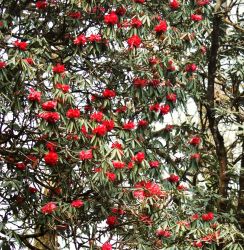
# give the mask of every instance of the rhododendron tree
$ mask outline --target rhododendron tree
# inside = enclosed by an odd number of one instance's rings
[[[207,0],[166,1],[142,0],[105,1],[101,0],[26,0],[6,1],[0,2],[0,89],[0,161],[1,165],[0,214],[0,235],[2,249],[97,249],[108,250],[125,249],[242,249],[243,237],[243,182],[243,92],[242,82],[244,74],[240,57],[243,53],[241,35],[244,29],[240,24],[239,8],[240,2],[236,1],[211,3]],[[226,138],[225,126],[231,126],[232,135]]]

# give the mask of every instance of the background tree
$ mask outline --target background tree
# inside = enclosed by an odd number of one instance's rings
[[[243,57],[241,11],[241,1],[220,1],[211,5],[208,0],[186,1],[126,0],[122,1],[84,0],[57,0],[43,1],[20,0],[12,1],[2,0],[0,6],[1,13],[0,32],[1,59],[0,64],[1,96],[0,130],[1,186],[1,219],[0,230],[3,249],[27,248],[32,249],[183,249],[243,249],[243,212],[243,124]],[[225,130],[232,130],[227,136]]]

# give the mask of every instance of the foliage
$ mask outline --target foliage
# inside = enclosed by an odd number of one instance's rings
[[[34,241],[51,234],[60,241],[59,247],[43,241],[42,249],[112,249],[148,249],[219,249],[243,249],[240,242],[243,238],[236,210],[238,204],[238,183],[240,174],[237,170],[241,159],[241,154],[228,161],[230,178],[228,195],[219,191],[219,174],[222,167],[218,144],[208,114],[209,100],[206,96],[209,81],[208,72],[213,50],[212,29],[215,23],[213,6],[204,0],[179,2],[132,0],[114,1],[92,0],[9,1],[1,0],[0,34],[1,58],[0,65],[1,97],[0,129],[1,189],[0,188],[2,222],[0,226],[2,247],[17,246],[35,249]],[[234,44],[240,35],[238,30],[229,26],[232,36],[226,34],[227,24],[221,19],[221,42],[226,51],[219,50],[216,67],[227,76],[228,83],[223,90],[230,90],[235,79],[236,92],[223,102],[221,98],[214,100],[214,117],[219,118],[217,128],[224,119],[236,118],[235,122],[241,125],[241,80],[244,76],[240,58],[234,59],[227,71],[223,65],[239,48],[225,47],[225,43]],[[199,118],[197,122],[175,120],[176,115],[186,114],[191,119],[189,100],[194,100]],[[224,212],[218,202],[223,199],[233,201]],[[240,148],[241,135],[237,132],[237,138],[232,147]],[[232,102],[236,113],[222,113],[230,107]],[[215,72],[218,80],[222,76]]]

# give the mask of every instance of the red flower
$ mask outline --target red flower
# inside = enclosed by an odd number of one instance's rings
[[[118,113],[123,113],[127,111],[127,107],[125,106],[121,106],[117,108],[115,112]]]
[[[79,118],[80,116],[80,110],[78,109],[69,109],[66,114],[66,117],[72,119]]]
[[[107,131],[112,131],[114,127],[114,121],[112,120],[105,120],[101,123],[106,126]]]
[[[116,94],[114,90],[106,89],[105,89],[102,94],[104,96],[102,97],[108,98],[112,98],[116,96]]]
[[[155,57],[153,57],[148,59],[149,63],[149,64],[154,65],[158,64],[160,61],[161,60]]]
[[[49,123],[53,123],[52,124],[57,122],[60,118],[60,117],[59,113],[55,112],[45,112],[38,115],[38,116],[43,119]]]
[[[42,1],[37,1],[36,4],[36,8],[39,9],[45,9],[47,6],[47,2],[44,0],[40,0]]]
[[[26,169],[26,164],[22,162],[18,162],[17,164],[16,162],[16,168],[22,171]]]
[[[142,4],[146,1],[144,0],[134,0],[135,3],[140,3]]]
[[[35,91],[34,89],[30,89],[30,93],[28,97],[28,100],[34,102],[35,101],[39,103],[41,100],[41,92]]]
[[[158,103],[154,104],[153,104],[149,106],[149,110],[152,111],[158,112],[160,109],[160,104]]]
[[[131,26],[135,28],[140,28],[142,25],[142,21],[141,23],[140,19],[136,18],[132,18],[131,22]]]
[[[201,138],[197,136],[193,137],[192,137],[189,143],[190,144],[194,146],[198,146],[201,142]]]
[[[110,227],[113,226],[118,223],[118,219],[117,216],[108,216],[106,222]]]
[[[102,245],[101,250],[112,250],[112,245],[108,242],[106,242]]]
[[[90,115],[90,119],[94,121],[101,122],[103,120],[104,116],[105,115],[101,112],[96,112]]]
[[[141,40],[139,36],[137,35],[133,35],[129,38],[128,38],[127,42],[130,48],[136,47],[134,48],[136,48],[140,46],[141,42]]]
[[[156,33],[160,33],[168,31],[167,30],[167,22],[164,20],[163,20],[157,25],[156,25],[154,29]]]
[[[165,196],[165,192],[162,191],[159,185],[153,182],[149,181],[142,181],[135,184],[135,188],[138,188],[138,190],[134,191],[133,194],[134,197],[140,199],[144,199],[146,197],[153,197],[151,196],[163,197]]]
[[[75,38],[73,42],[75,43],[73,44],[80,45],[85,45],[86,41],[86,37],[85,36],[81,34],[80,36],[79,34],[79,36]]]
[[[120,16],[121,16],[125,15],[126,11],[127,11],[125,7],[121,6],[116,9],[116,14]]]
[[[197,242],[193,242],[193,246],[198,248],[202,248],[203,247],[203,243],[200,241],[195,241]]]
[[[199,217],[199,215],[197,214],[193,214],[191,217],[192,221],[194,221],[198,219]]]
[[[46,102],[42,104],[42,109],[46,111],[51,111],[56,108],[57,104],[57,101],[46,101]]]
[[[70,86],[65,84],[57,83],[55,86],[56,88],[61,90],[61,91],[65,93],[69,92],[70,88]]]
[[[177,95],[173,93],[171,93],[166,96],[167,101],[174,102],[176,102],[177,99]]]
[[[29,186],[31,187],[28,187],[29,192],[33,194],[37,192],[39,190],[37,188],[33,187]]]
[[[111,12],[111,13],[104,16],[104,22],[108,25],[114,25],[118,23],[118,17],[115,12]]]
[[[125,163],[123,162],[118,161],[114,161],[112,162],[115,169],[123,169],[125,167]]]
[[[84,203],[80,200],[79,199],[77,200],[72,201],[71,206],[75,208],[79,208],[83,206]]]
[[[176,0],[171,0],[169,4],[170,8],[174,10],[178,9],[180,7],[180,3]]]
[[[156,232],[156,236],[160,237],[164,237],[167,238],[171,237],[171,232],[167,230],[159,229],[157,229]]]
[[[72,12],[68,13],[68,16],[74,19],[80,19],[81,17],[81,13],[78,11],[74,12]]]
[[[41,208],[42,213],[45,214],[50,214],[56,210],[57,208],[56,204],[54,202],[50,202],[48,203]]]
[[[123,124],[123,129],[126,130],[131,130],[135,128],[135,125],[133,121],[129,121],[129,122]]]
[[[60,74],[64,72],[65,72],[65,65],[60,64],[58,63],[55,67],[54,65],[52,69],[54,73]]]
[[[190,157],[191,160],[195,159],[197,162],[201,157],[200,153],[194,153],[196,154],[192,154]]]
[[[89,38],[88,36],[88,40],[91,42],[99,42],[103,39],[102,38],[100,34],[91,34]]]
[[[100,125],[96,127],[92,130],[92,133],[97,135],[102,136],[106,135],[107,131],[107,130],[106,126],[102,124],[103,125]]]
[[[173,130],[174,126],[173,125],[169,125],[169,124],[165,126],[164,131],[169,132],[171,132]]]
[[[159,162],[157,161],[153,161],[149,162],[150,167],[153,168],[158,168],[159,166]]]
[[[196,4],[199,6],[203,6],[209,4],[210,2],[210,0],[196,0]]]
[[[113,181],[112,182],[116,180],[116,174],[115,174],[111,172],[107,172],[106,175],[109,181]]]
[[[14,42],[14,46],[23,51],[25,51],[27,48],[27,44],[28,46],[27,42],[21,42],[18,40]]]
[[[176,174],[172,174],[167,178],[169,182],[170,181],[172,183],[180,182],[178,181],[180,180],[179,176],[175,175]]]
[[[113,208],[111,209],[112,213],[122,215],[126,213],[123,209],[115,208]]]
[[[140,120],[138,123],[138,126],[141,127],[147,127],[148,125],[148,121],[144,120]]]
[[[50,151],[56,151],[57,145],[55,142],[47,142],[46,144],[46,148]]]
[[[214,219],[214,214],[211,212],[207,213],[202,215],[202,220],[205,221],[210,221]]]
[[[34,63],[33,59],[31,58],[27,58],[23,59],[30,65],[33,65]]]
[[[6,63],[2,61],[0,61],[0,69],[2,69],[6,67]]]
[[[207,52],[207,48],[205,46],[201,46],[200,49],[201,53],[204,54]]]
[[[145,158],[145,154],[143,152],[139,152],[134,156],[134,160],[137,162],[141,163]]]
[[[192,19],[190,20],[197,21],[201,21],[203,19],[202,16],[202,15],[191,14],[190,18]]]
[[[88,150],[82,150],[79,154],[79,158],[82,160],[88,160],[93,158],[92,149]]]
[[[162,113],[164,115],[169,113],[170,111],[170,106],[167,104],[163,105],[161,105],[160,108],[160,113]]]
[[[147,225],[152,225],[153,223],[152,219],[147,215],[141,215],[139,219],[141,220],[139,221],[141,221]]]
[[[185,66],[185,70],[190,73],[193,72],[197,70],[197,66],[194,64],[188,64]]]
[[[177,186],[177,190],[179,191],[183,191],[187,190],[187,186],[186,188],[185,186],[181,184]]]
[[[112,144],[111,148],[115,148],[121,150],[123,149],[122,144],[116,141],[117,142],[112,143]]]
[[[50,166],[56,166],[58,162],[58,154],[55,152],[51,151],[45,155],[44,158],[45,163]]]
[[[147,80],[145,79],[138,78],[134,78],[133,81],[134,86],[137,87],[145,87],[147,84]]]

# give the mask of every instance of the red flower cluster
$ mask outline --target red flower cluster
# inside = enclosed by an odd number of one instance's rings
[[[41,92],[39,92],[33,89],[30,89],[30,94],[28,96],[28,100],[34,102],[35,101],[39,103],[41,100]]]
[[[74,19],[80,19],[81,17],[81,13],[78,11],[74,12],[71,12],[67,14],[68,16]]]
[[[191,73],[197,70],[197,66],[194,64],[188,64],[185,66],[185,70],[190,73]]]
[[[133,121],[129,121],[129,122],[123,124],[123,129],[126,130],[131,130],[135,128],[135,125]]]
[[[115,12],[111,12],[111,13],[104,16],[104,23],[106,23],[108,25],[114,25],[118,23],[118,17]]]
[[[153,104],[149,106],[149,110],[152,111],[158,112],[160,109],[160,104],[158,103],[154,104]]]
[[[118,219],[117,216],[110,215],[109,217],[108,215],[106,222],[109,226],[110,227],[116,225],[118,223]]]
[[[120,161],[113,161],[112,163],[115,169],[123,169],[125,167],[125,163]]]
[[[55,109],[57,105],[57,101],[54,101],[50,100],[52,101],[47,101],[42,104],[42,109],[46,111],[51,111]]]
[[[200,153],[194,153],[196,154],[192,154],[190,157],[191,160],[195,159],[197,162],[201,157]]]
[[[133,160],[139,163],[141,163],[145,158],[145,154],[142,152],[138,152],[133,158]]]
[[[6,63],[2,61],[0,61],[0,69],[2,69],[6,67]]]
[[[141,42],[141,38],[137,35],[133,35],[129,38],[128,38],[127,42],[129,46],[129,48],[138,48],[140,46]]]
[[[46,144],[46,148],[50,151],[56,151],[57,145],[55,142],[47,142]]]
[[[138,127],[147,127],[148,125],[148,121],[146,120],[141,120],[139,121],[138,122]]]
[[[92,130],[92,133],[98,135],[98,136],[102,136],[106,135],[107,131],[107,130],[106,126],[102,124],[103,125],[99,125]]]
[[[44,160],[47,165],[52,166],[56,166],[58,162],[58,154],[55,152],[51,151],[49,152],[44,156]]]
[[[59,89],[64,93],[65,93],[69,92],[70,88],[70,86],[65,84],[58,83],[54,86],[58,89]]]
[[[134,0],[135,3],[139,3],[142,4],[146,1],[144,0]]]
[[[167,30],[167,22],[165,20],[161,20],[163,21],[160,21],[158,25],[156,25],[154,29],[156,33],[160,33],[168,31]]]
[[[163,105],[161,105],[160,108],[160,113],[164,115],[169,113],[170,111],[170,106],[167,104]]]
[[[101,112],[96,112],[90,115],[90,119],[97,122],[101,122],[103,120],[104,116],[105,115]]]
[[[139,77],[133,79],[133,83],[135,87],[145,87],[146,86],[148,81],[146,79],[138,78]]]
[[[203,19],[202,16],[202,15],[191,14],[190,18],[192,19],[190,20],[197,21],[201,21]]]
[[[151,168],[158,168],[160,163],[157,161],[150,161],[149,164]]]
[[[116,9],[116,14],[120,16],[121,16],[125,15],[126,11],[127,11],[125,7],[123,6],[121,6]]]
[[[66,113],[66,117],[72,119],[79,118],[80,116],[80,110],[78,109],[69,109]]]
[[[81,34],[82,35],[80,35],[73,40],[75,41],[73,41],[75,45],[85,45],[86,43],[86,37],[85,36]]]
[[[104,96],[102,97],[108,98],[112,98],[116,96],[116,94],[114,90],[106,89],[105,89],[102,94]]]
[[[132,18],[130,24],[132,27],[136,28],[140,28],[142,25],[142,21],[140,19],[136,18]]]
[[[57,65],[53,66],[52,71],[55,73],[60,74],[64,72],[65,72],[65,65],[60,64],[58,63]]]
[[[20,171],[24,171],[26,168],[26,164],[22,162],[17,162],[19,163],[15,163],[17,164],[15,165],[17,169],[22,170]]]
[[[45,9],[47,6],[47,2],[44,0],[39,0],[41,1],[37,1],[36,4],[36,8],[39,9]]]
[[[60,117],[59,113],[55,112],[45,112],[38,115],[38,116],[43,119],[49,123],[53,124],[57,122],[60,118]]]
[[[102,38],[100,34],[91,34],[88,38],[89,41],[92,42],[99,42],[103,39]]]
[[[107,172],[106,175],[109,181],[113,181],[112,182],[116,180],[116,174],[111,172]]]
[[[18,40],[14,42],[14,46],[23,51],[25,51],[27,48],[27,44],[28,46],[27,42],[22,42]]]
[[[201,142],[201,138],[197,136],[194,137],[193,136],[189,142],[189,144],[193,145],[194,146],[198,146]]]
[[[173,93],[169,93],[171,94],[167,94],[166,99],[168,101],[172,102],[176,102],[177,98],[177,95]]]
[[[101,250],[112,250],[112,245],[108,242],[106,242],[102,245]]]
[[[166,195],[165,192],[162,191],[158,184],[155,183],[150,181],[142,181],[135,184],[135,188],[137,188],[137,190],[133,192],[133,196],[136,198],[141,199],[145,199],[143,198],[149,197],[156,196],[161,198],[165,196]]]
[[[156,232],[156,236],[161,237],[168,238],[172,236],[170,235],[172,235],[170,231],[166,230],[164,230],[160,228],[161,229],[157,229]]]
[[[171,0],[169,4],[170,8],[174,10],[178,9],[180,7],[180,3],[176,0]]]
[[[77,200],[72,201],[71,206],[75,208],[79,208],[83,206],[85,204],[80,200],[79,199]]]
[[[166,179],[172,183],[176,183],[179,182],[180,179],[179,176],[175,175],[176,174],[172,174]]]
[[[93,158],[92,149],[88,150],[82,150],[79,154],[79,158],[82,160],[88,160]]]
[[[202,220],[205,221],[210,221],[214,219],[214,214],[211,212],[207,213],[202,215]]]
[[[50,202],[48,203],[41,208],[42,213],[45,214],[50,214],[54,212],[57,208],[56,204],[54,202]]]
[[[105,120],[101,123],[106,126],[107,131],[112,131],[114,127],[114,121],[112,120]]]

